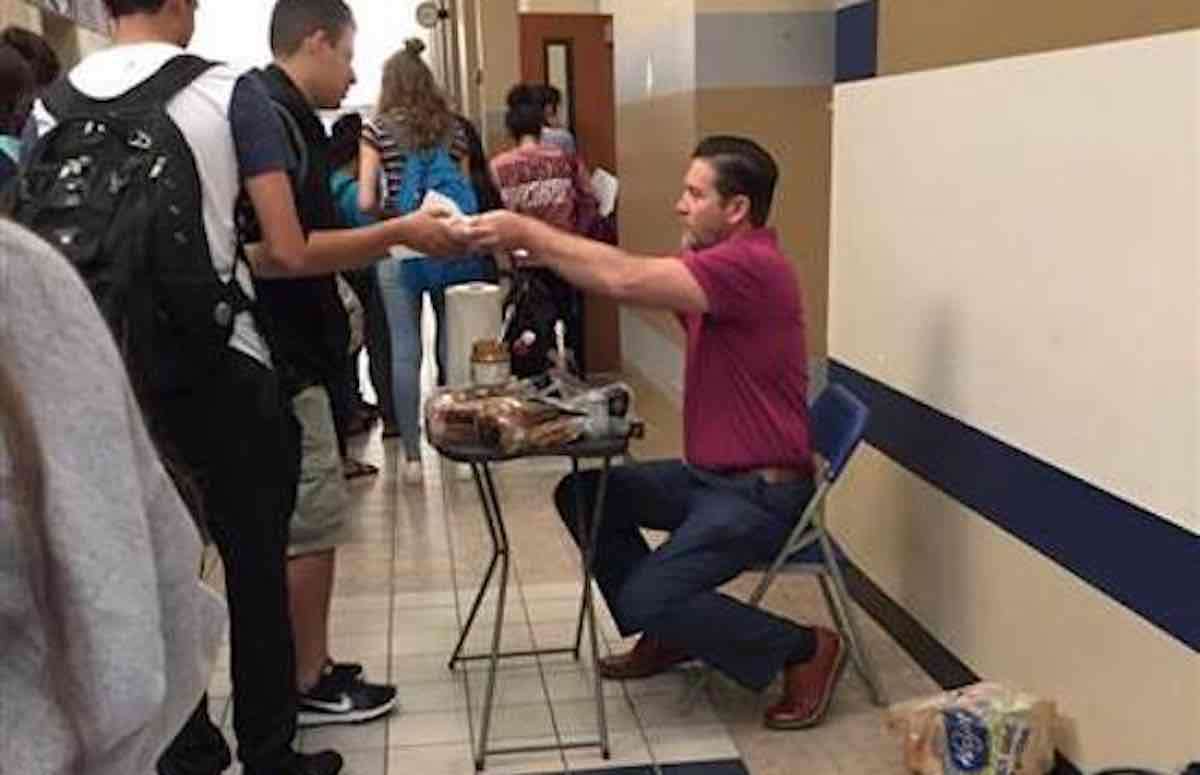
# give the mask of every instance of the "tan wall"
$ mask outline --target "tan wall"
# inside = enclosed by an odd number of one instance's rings
[[[480,85],[480,101],[482,108],[482,134],[486,149],[493,154],[508,142],[504,127],[505,99],[508,90],[520,80],[520,55],[517,0],[477,0],[480,48],[479,59],[483,75]]]
[[[519,9],[521,13],[580,13],[584,14],[607,13],[606,4],[600,0],[520,0]]]
[[[459,0],[455,7],[458,15],[456,20],[457,32],[460,38],[460,66],[462,81],[460,86],[463,97],[463,114],[473,121],[482,122],[482,96],[479,79],[481,73],[480,62],[479,28],[477,22],[476,0]]]
[[[1196,441],[1196,64],[1200,33],[1142,36],[1145,26],[1133,25],[1112,35],[1134,40],[859,82],[836,88],[830,345],[835,358],[917,400],[1116,496],[1196,532]],[[849,555],[873,580],[976,672],[1056,700],[1064,720],[1060,748],[1084,771],[1126,763],[1174,773],[1200,752],[1200,654],[1150,621],[1066,569],[1078,548],[1056,562],[872,449],[863,447],[830,501],[830,521]],[[1043,48],[1053,38],[1030,2],[991,3],[990,14],[1024,13],[1022,24],[981,13],[982,2],[910,4],[928,35],[913,54],[957,50],[970,15],[975,36],[1010,35],[1007,46]],[[1032,504],[1038,522],[1077,524],[1082,548],[1090,520],[1109,519],[1081,505]],[[914,23],[895,14],[901,4],[886,0],[885,37]],[[1153,300],[1137,314],[1113,317],[1110,310],[1129,308],[1131,299]],[[1131,556],[1127,572],[1150,572],[1155,558]],[[1115,4],[1094,3],[1086,10],[1111,19]],[[1019,524],[1035,515],[993,514],[992,520]],[[1087,275],[1086,294],[1069,280],[1058,281]],[[934,5],[941,8],[940,26],[928,20]],[[1104,126],[1105,132],[1078,133],[1079,127]],[[1153,272],[1146,272],[1144,256],[1155,256]]]
[[[824,357],[827,350],[827,312],[829,269],[829,250],[831,115],[832,86],[794,88],[703,90],[697,96],[698,136],[721,133],[745,134],[761,143],[775,158],[780,170],[771,223],[778,231],[785,250],[796,263],[805,303],[809,357]]]
[[[620,208],[620,244],[633,251],[670,254],[679,248],[679,225],[673,212],[686,162],[696,140],[694,0],[665,0],[660,3],[613,3],[617,125],[617,163],[621,181]],[[638,320],[658,328],[675,342],[679,340],[678,324],[664,313],[637,310]]]
[[[1030,690],[1057,702],[1061,719],[1059,749],[1086,771],[1119,764],[1136,764],[1171,773],[1196,756],[1200,723],[1200,659],[1195,652],[1051,561],[864,444],[829,499],[831,527],[855,563],[946,646],[983,677]]]
[[[836,4],[836,0],[696,0],[696,12],[701,13],[761,13],[807,11],[834,11]]]
[[[0,28],[11,25],[21,26],[36,32],[40,32],[42,27],[41,14],[39,10],[23,0],[0,0]]]
[[[1191,28],[1200,27],[1200,2],[1192,0],[1003,0],[880,0],[878,70],[881,75],[899,73],[1021,54],[1059,49]]]
[[[20,26],[43,35],[58,55],[64,68],[70,68],[83,57],[108,45],[109,38],[91,30],[77,25],[65,17],[40,9],[24,0],[0,0],[0,28],[10,25]]]

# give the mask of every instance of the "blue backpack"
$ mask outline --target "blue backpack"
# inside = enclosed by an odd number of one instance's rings
[[[407,156],[401,186],[392,204],[394,209],[403,214],[411,213],[419,208],[428,191],[433,190],[453,200],[465,215],[473,215],[479,212],[478,200],[471,184],[443,145],[411,152]]]
[[[392,208],[403,214],[411,213],[420,207],[428,191],[433,190],[453,200],[465,216],[478,213],[478,201],[474,188],[443,145],[409,152],[406,158],[400,190],[395,195]],[[411,292],[437,292],[449,286],[472,280],[488,279],[487,260],[465,256],[459,259],[411,260],[404,262],[402,277]]]

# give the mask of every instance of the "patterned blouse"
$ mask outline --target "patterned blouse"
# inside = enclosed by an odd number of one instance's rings
[[[513,211],[534,217],[566,231],[587,234],[597,217],[597,203],[585,165],[576,156],[565,153],[559,148],[543,144],[533,148],[516,148],[497,155],[491,162],[492,173],[506,208]]]

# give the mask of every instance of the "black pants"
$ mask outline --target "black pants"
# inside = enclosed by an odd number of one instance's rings
[[[368,355],[370,379],[385,427],[396,428],[397,423],[392,390],[392,361],[390,331],[375,266],[342,274],[358,295],[364,309],[365,325],[364,340]],[[361,391],[357,389],[358,383],[357,359],[352,359],[350,366],[356,396],[361,396]]]
[[[238,742],[238,754],[248,770],[268,768],[289,749],[296,730],[295,656],[286,585],[286,551],[289,521],[294,505],[299,473],[299,429],[273,372],[250,358],[231,350],[221,375],[195,391],[158,402],[151,409],[151,425],[166,455],[176,460],[199,493],[202,518],[223,562],[230,626],[234,727]],[[210,722],[204,700],[163,756],[172,762],[171,771],[193,772],[218,749],[224,754],[224,741]]]

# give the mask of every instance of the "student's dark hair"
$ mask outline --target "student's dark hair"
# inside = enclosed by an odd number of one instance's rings
[[[460,126],[466,141],[469,176],[478,201],[480,213],[504,208],[501,195],[491,175],[480,135],[474,124],[464,117],[456,115],[455,120]]]
[[[708,137],[701,141],[693,153],[693,158],[706,160],[712,165],[716,174],[715,187],[723,198],[739,195],[745,195],[750,200],[750,222],[757,227],[765,225],[769,216],[778,175],[777,165],[769,153],[754,141],[742,137],[722,135]]]
[[[505,119],[506,126],[513,140],[517,141],[526,136],[540,137],[544,123],[544,115],[542,107],[535,103],[519,103],[509,107]]]
[[[506,103],[508,108],[512,108],[518,105],[527,104],[535,104],[541,109],[543,96],[539,84],[521,82],[511,87],[506,96]]]
[[[13,47],[24,57],[32,69],[37,86],[43,88],[54,82],[61,72],[61,64],[58,56],[42,36],[25,28],[10,25],[0,32],[0,41]]]
[[[561,103],[562,97],[561,91],[555,86],[548,84],[542,84],[537,87],[543,108],[549,107],[557,109]]]
[[[30,110],[36,86],[33,69],[17,49],[7,44],[0,43],[0,133],[14,135],[20,133]]]
[[[347,28],[355,23],[351,8],[342,0],[277,0],[270,23],[270,46],[274,56],[289,56],[295,53],[306,39],[318,31],[324,31],[331,41],[337,41]]]
[[[331,139],[328,154],[331,169],[338,169],[355,159],[358,155],[363,123],[361,115],[357,113],[347,113],[336,120],[330,131]]]
[[[141,13],[155,13],[161,9],[167,0],[104,0],[104,6],[114,18]]]

